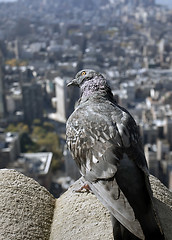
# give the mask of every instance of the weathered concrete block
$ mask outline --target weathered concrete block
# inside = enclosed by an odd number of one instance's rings
[[[14,170],[7,170],[1,169],[0,172],[0,240],[39,240],[37,239],[45,240],[49,239],[52,220],[54,208],[55,200],[47,190],[32,179],[27,177],[20,173]]]
[[[106,240],[104,239],[113,240],[110,216],[108,212],[92,193],[77,193],[74,191],[84,184],[82,178],[75,182],[73,186],[58,199],[55,200],[51,194],[43,187],[33,180],[14,170],[10,170],[0,169],[0,240],[71,240]],[[166,238],[168,240],[172,240],[172,194],[159,180],[152,176],[149,176],[155,199],[155,204],[157,208]]]

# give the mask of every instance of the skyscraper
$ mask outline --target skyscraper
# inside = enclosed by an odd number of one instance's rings
[[[24,112],[24,118],[25,122],[29,124],[29,125],[32,124],[33,120],[36,119],[40,119],[40,121],[43,117],[43,98],[41,85],[37,83],[26,83],[22,85],[23,106]]]
[[[73,88],[71,89],[67,88],[67,83],[69,79],[67,78],[63,79],[59,77],[56,77],[54,81],[55,83],[56,101],[56,118],[57,120],[62,122],[66,122],[66,121],[74,109],[74,106],[79,97],[79,88]]]
[[[59,77],[56,77],[55,80],[56,97],[56,114],[57,120],[62,121],[60,122],[65,122],[66,120],[66,81],[63,79]]]
[[[0,49],[0,119],[4,118],[5,114],[5,95],[4,91],[3,76],[3,55]]]

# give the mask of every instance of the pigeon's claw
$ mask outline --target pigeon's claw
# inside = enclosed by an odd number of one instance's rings
[[[80,193],[81,193],[85,192],[90,193],[91,189],[88,184],[84,184],[80,189],[76,190],[75,191],[75,192]]]

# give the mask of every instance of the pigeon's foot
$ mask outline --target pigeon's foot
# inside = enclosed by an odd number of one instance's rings
[[[80,193],[87,192],[88,194],[91,190],[88,184],[84,184],[80,189],[76,190],[75,191],[75,192]]]

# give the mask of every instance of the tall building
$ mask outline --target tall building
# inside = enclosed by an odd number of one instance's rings
[[[12,163],[16,160],[20,153],[20,147],[19,134],[14,132],[8,132],[6,133],[0,133],[0,168],[5,168],[10,163]]]
[[[67,110],[66,114],[67,118],[68,120],[68,118],[72,113],[74,111],[75,105],[78,100],[80,96],[80,89],[78,87],[72,86],[74,87],[67,88],[67,93],[66,106]]]
[[[56,77],[55,80],[55,87],[56,103],[56,117],[58,121],[62,122],[66,122],[66,81],[63,79],[59,77]]]
[[[5,114],[5,96],[3,82],[3,56],[1,50],[0,51],[0,119],[4,118]]]
[[[156,153],[155,145],[148,144],[147,143],[144,147],[145,154],[149,169],[150,173],[155,176],[158,177],[159,175],[159,161],[157,160]]]
[[[165,138],[167,139],[170,145],[170,149],[172,149],[172,119],[169,117],[168,116],[165,120],[164,133]]]
[[[56,118],[58,121],[65,122],[71,114],[73,112],[75,104],[79,97],[79,89],[80,88],[76,87],[67,88],[67,83],[69,79],[65,78],[66,79],[59,78],[61,77],[56,77],[55,80],[55,88],[56,106]]]
[[[28,83],[34,82],[32,81],[34,80],[33,71],[29,68],[27,68],[21,72],[20,76],[20,80],[21,84]]]
[[[170,146],[167,140],[165,139],[157,139],[157,160],[161,161],[167,158],[168,153],[169,155],[170,150]]]
[[[23,102],[24,118],[25,122],[29,124],[29,125],[32,124],[33,120],[36,119],[40,119],[40,121],[43,117],[43,97],[41,85],[37,83],[25,83],[24,85],[23,83],[22,90]]]
[[[168,186],[170,191],[172,191],[172,170],[169,174],[169,185]]]

